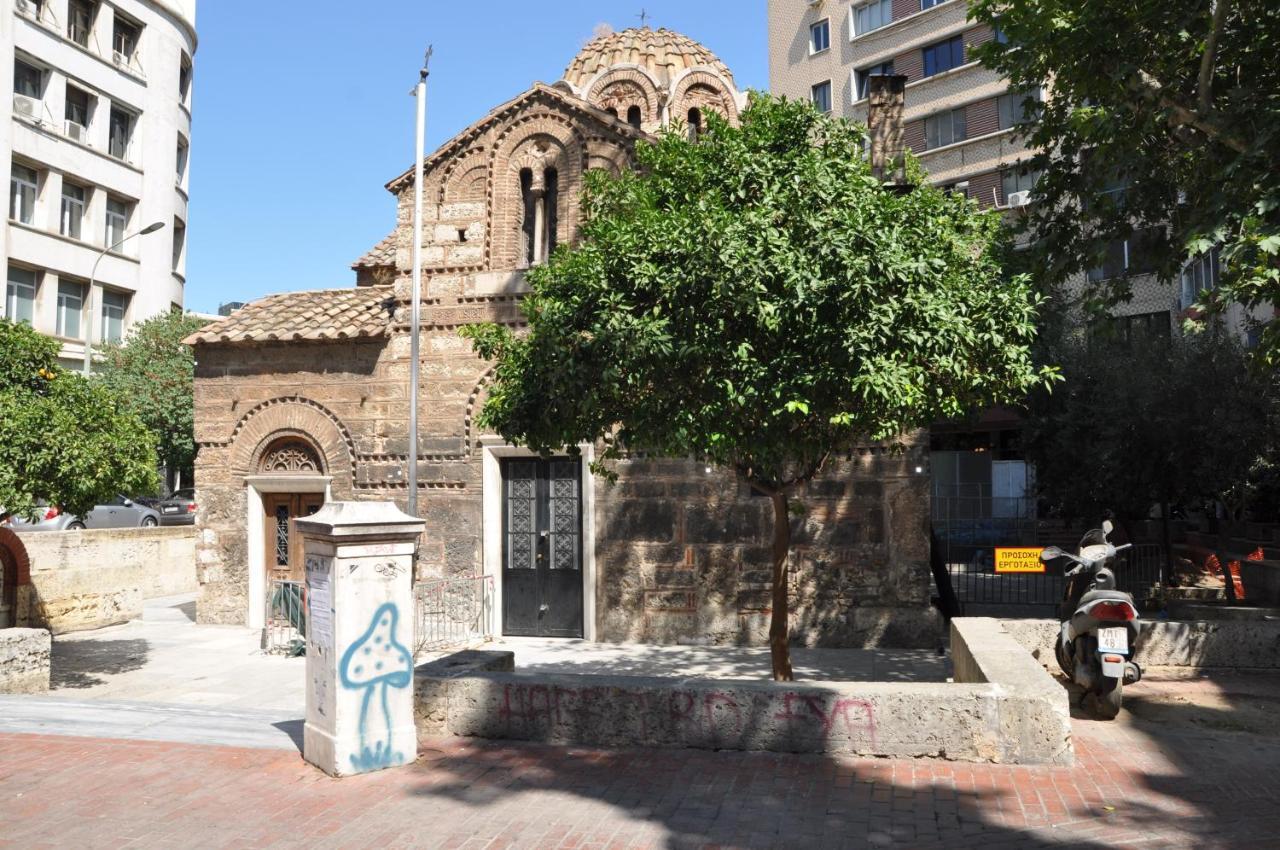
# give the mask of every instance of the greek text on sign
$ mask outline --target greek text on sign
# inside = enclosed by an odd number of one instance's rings
[[[1045,566],[1039,559],[1043,548],[1037,547],[998,547],[995,551],[995,569],[997,573],[1045,573]]]

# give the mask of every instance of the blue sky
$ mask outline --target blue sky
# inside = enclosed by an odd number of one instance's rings
[[[482,3],[435,0],[310,0],[202,0],[198,8],[186,307],[212,313],[221,302],[254,299],[275,291],[353,286],[352,262],[393,227],[395,203],[383,184],[413,164],[413,99],[409,96],[427,42],[434,44],[428,111],[428,151],[536,81],[554,82],[600,22],[621,29],[636,25],[642,6],[651,14],[651,25],[676,29],[706,44],[730,66],[741,88],[767,88],[765,0],[560,0],[542,4],[497,0]]]

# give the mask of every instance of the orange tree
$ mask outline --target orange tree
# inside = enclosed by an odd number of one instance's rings
[[[608,461],[631,447],[673,456],[693,456],[729,469],[771,500],[774,508],[771,645],[774,679],[791,680],[786,583],[790,538],[789,501],[800,486],[821,472],[828,456],[861,440],[881,440],[985,404],[1016,399],[1052,374],[1033,365],[1030,352],[1038,303],[1025,278],[1002,274],[1000,220],[965,200],[918,184],[904,192],[887,190],[870,174],[861,127],[820,115],[808,104],[755,96],[737,128],[712,119],[709,133],[694,143],[675,130],[637,148],[637,170],[614,177],[598,172],[587,175],[582,239],[527,275],[532,291],[522,304],[528,333],[482,324],[464,329],[482,358],[496,361],[493,383],[479,421],[508,440],[545,454],[590,441],[604,444],[595,471],[608,475]]]

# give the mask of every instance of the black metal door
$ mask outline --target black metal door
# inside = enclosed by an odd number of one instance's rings
[[[579,638],[583,635],[582,513],[580,462],[569,459],[510,459],[503,461],[504,502],[503,607],[503,631],[504,635]]]

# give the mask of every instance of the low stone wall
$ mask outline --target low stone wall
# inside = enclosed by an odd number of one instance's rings
[[[45,629],[8,628],[0,630],[0,694],[23,694],[48,692],[50,685],[51,634]]]
[[[894,757],[937,757],[963,761],[1014,763],[1070,763],[1073,759],[1066,693],[992,620],[953,621],[953,647],[958,645],[957,683],[806,683],[613,676],[525,674],[511,672],[511,653],[474,652],[425,665],[417,669],[416,718],[420,735],[494,738],[571,745],[619,747],[663,747],[848,754]]]
[[[30,583],[17,587],[16,625],[49,628],[54,634],[102,627],[140,616],[144,599],[196,591],[194,527],[144,528],[26,533],[18,534],[30,560]]]
[[[1163,666],[1213,668],[1280,668],[1280,620],[1245,621],[1225,620],[1183,622],[1147,620],[1141,622],[1140,633],[1135,645],[1134,660],[1143,667]],[[1054,649],[1060,626],[1057,620],[1050,619],[1004,620],[1003,627],[1044,666],[1056,668]]]

